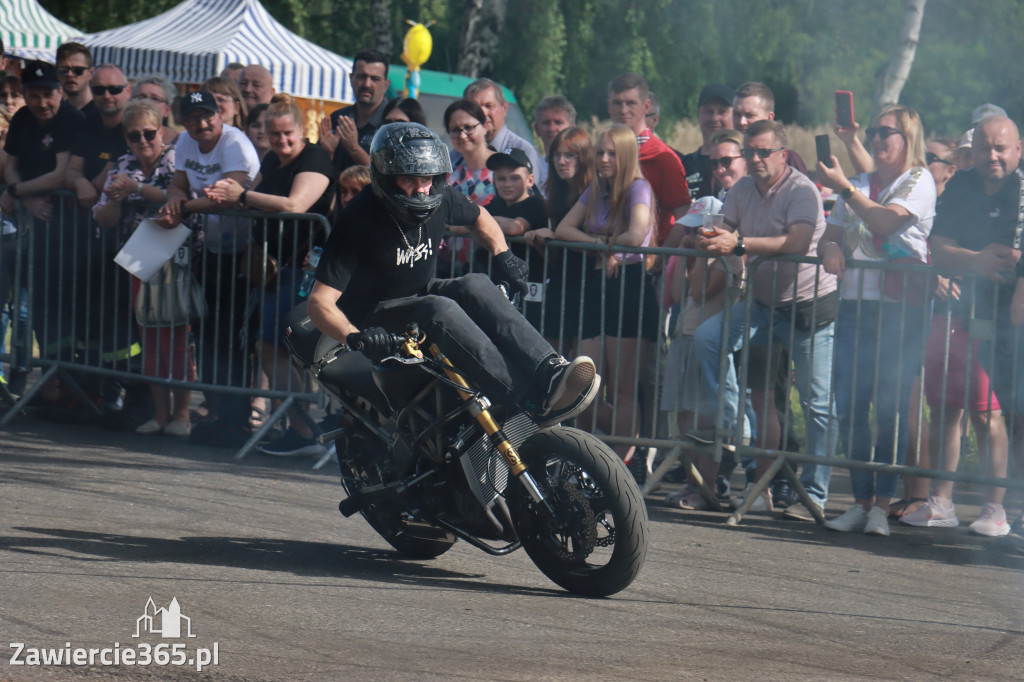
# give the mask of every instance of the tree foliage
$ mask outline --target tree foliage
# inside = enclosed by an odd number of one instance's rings
[[[629,70],[644,74],[661,100],[664,127],[681,118],[693,118],[700,89],[707,82],[738,84],[750,79],[766,82],[776,92],[776,113],[781,120],[809,125],[824,125],[833,119],[834,89],[854,91],[858,119],[864,124],[870,116],[876,75],[887,63],[898,40],[905,3],[888,0],[861,0],[843,3],[827,0],[517,0],[509,3],[499,50],[488,75],[512,88],[527,112],[543,96],[557,91],[571,98],[583,117],[605,117],[606,84],[615,74]],[[1024,91],[1015,86],[1024,80],[1024,54],[1019,37],[1024,29],[1024,0],[987,0],[983,3],[966,3],[961,0],[928,0],[916,56],[899,100],[919,110],[929,131],[944,135],[959,135],[970,123],[971,109],[987,100],[1004,107],[1013,118],[1024,115]],[[263,0],[272,15],[296,33],[346,56],[375,43],[369,0]],[[454,72],[459,61],[465,0],[388,0],[395,59],[407,27],[404,20],[433,21],[434,52],[425,68]],[[152,0],[142,4],[125,0],[42,0],[42,5],[62,20],[90,32],[138,21],[171,8],[177,0]]]

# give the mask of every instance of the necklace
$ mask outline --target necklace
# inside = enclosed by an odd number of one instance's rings
[[[410,250],[418,249],[421,245],[422,241],[422,224],[421,222],[418,228],[418,234],[416,247],[413,247],[405,236],[404,232],[393,215],[390,216],[404,243],[407,249]]]

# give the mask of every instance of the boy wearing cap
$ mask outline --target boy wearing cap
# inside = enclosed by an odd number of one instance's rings
[[[542,228],[547,229],[547,219],[543,199],[531,191],[534,186],[533,166],[527,154],[519,148],[508,148],[501,152],[491,155],[486,162],[487,168],[493,172],[496,195],[487,208],[501,228],[505,235],[514,236],[524,235]],[[526,245],[521,243],[511,243],[510,248],[514,254],[528,262],[531,293],[540,291],[545,279],[543,255],[530,251]],[[531,300],[524,303],[524,313],[532,325],[539,330],[541,325],[541,302]]]

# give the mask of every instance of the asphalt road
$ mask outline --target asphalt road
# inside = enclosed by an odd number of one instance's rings
[[[199,649],[217,649],[218,661],[200,673],[187,665],[57,666],[11,665],[12,647],[0,662],[0,680],[124,679],[319,680],[867,680],[1020,680],[1024,671],[1024,558],[1008,554],[998,541],[969,536],[966,529],[895,529],[889,539],[839,534],[804,523],[755,515],[733,530],[720,514],[677,511],[651,500],[652,542],[646,565],[634,585],[613,598],[575,599],[546,580],[522,552],[495,559],[461,543],[433,562],[401,560],[358,518],[344,520],[337,512],[336,465],[313,473],[310,460],[277,460],[257,455],[237,464],[229,451],[194,449],[174,441],[17,419],[0,437],[0,647],[24,643],[19,660],[27,660],[31,649],[130,649],[140,657],[146,645],[182,643],[180,660],[196,659]],[[194,637],[169,640],[145,630],[148,599],[161,609],[176,601]],[[977,495],[967,492],[960,502],[962,519],[977,513]],[[839,493],[828,507],[840,511],[850,498]],[[849,490],[844,474],[835,474],[838,490]]]

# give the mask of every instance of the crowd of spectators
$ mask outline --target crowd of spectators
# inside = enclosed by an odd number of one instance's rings
[[[641,74],[622,73],[607,84],[608,125],[591,134],[576,125],[576,109],[562,94],[542,98],[533,115],[536,146],[505,125],[510,105],[498,83],[478,78],[444,111],[442,133],[450,142],[453,168],[447,183],[491,214],[530,267],[531,294],[523,306],[526,317],[561,352],[597,358],[605,392],[576,423],[614,436],[665,435],[668,421],[686,439],[731,450],[748,441],[769,451],[791,446],[789,392],[795,382],[805,425],[805,453],[898,464],[910,461],[955,472],[964,432],[972,423],[990,474],[1007,477],[1011,450],[1004,414],[1020,440],[1024,430],[1016,325],[1024,321],[1024,287],[1017,287],[1024,212],[1018,128],[997,106],[981,107],[963,140],[926,140],[923,117],[905,105],[886,108],[874,116],[862,142],[858,124],[834,128],[859,174],[848,179],[835,156],[808,169],[775,119],[773,93],[764,83],[707,84],[696,99],[701,146],[684,154],[656,136],[660,105]],[[299,285],[326,236],[317,221],[254,219],[243,212],[319,214],[331,222],[370,182],[368,149],[379,128],[401,120],[427,125],[424,110],[415,98],[387,99],[389,57],[372,49],[355,54],[351,79],[355,102],[320,120],[315,143],[306,139],[305,115],[288,95],[275,94],[273,74],[261,65],[234,64],[184,95],[160,73],[130,79],[114,64],[94,64],[86,46],[65,43],[53,64],[30,60],[0,82],[0,135],[4,181],[0,288],[3,330],[12,329],[7,391],[24,393],[33,332],[45,357],[110,362],[136,358],[141,375],[150,379],[148,409],[137,433],[187,437],[206,444],[239,446],[251,437],[254,404],[244,393],[208,392],[200,412],[189,411],[189,390],[168,381],[295,391],[307,390],[281,345],[285,314],[305,296]],[[909,478],[898,502],[896,474],[852,469],[855,504],[825,525],[834,530],[887,536],[891,518],[913,526],[957,526],[950,482]],[[201,283],[195,318],[169,316],[161,323],[139,306],[150,290],[108,262],[147,217],[160,227],[192,226],[194,236],[166,266],[166,281]],[[793,518],[821,519],[827,500],[832,469],[810,460],[800,470],[809,505],[776,484],[750,499],[770,460],[750,461],[749,483],[732,502],[763,513],[780,509]],[[667,500],[686,509],[705,509],[711,501],[698,482],[729,479],[732,463],[721,466],[703,450],[685,487]],[[454,226],[440,250],[440,272],[452,276],[489,267],[466,231]],[[309,415],[296,406],[281,437],[261,447],[270,455],[317,453]],[[972,532],[994,536],[1009,533],[1001,488],[992,488]],[[978,276],[932,278],[887,271],[881,264],[932,264]],[[113,380],[97,388],[104,409],[120,410],[131,390]],[[652,246],[698,249],[705,257],[656,258],[630,249]],[[61,290],[110,293],[103,311]],[[38,395],[54,405],[66,394],[52,381]],[[731,306],[728,291],[749,290],[750,304]],[[991,334],[968,334],[971,321],[988,320]],[[646,451],[618,446],[626,461],[643,459]],[[838,196],[827,215],[822,192]],[[919,424],[923,394],[931,420]]]

